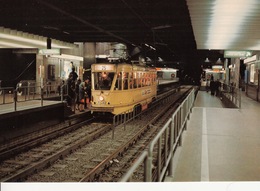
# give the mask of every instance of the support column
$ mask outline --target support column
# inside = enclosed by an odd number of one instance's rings
[[[239,89],[240,79],[240,58],[236,58],[235,61],[234,66],[235,64],[235,72],[234,70],[235,74],[235,82],[236,86],[235,87]]]
[[[229,80],[229,72],[228,63],[228,59],[226,58],[224,62],[224,68],[226,73],[225,74],[225,81],[224,82],[225,84],[229,84],[230,83]]]
[[[96,61],[96,57],[95,59],[96,53],[96,44],[94,43],[84,43],[84,49],[83,58],[84,56],[83,68],[86,70],[86,69],[90,69],[91,68],[91,64],[95,63]],[[86,78],[91,76],[91,71],[86,71],[85,71],[83,75],[83,80],[86,79]]]

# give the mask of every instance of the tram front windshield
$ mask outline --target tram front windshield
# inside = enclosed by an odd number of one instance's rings
[[[114,76],[114,72],[94,72],[94,89],[97,90],[110,90]]]

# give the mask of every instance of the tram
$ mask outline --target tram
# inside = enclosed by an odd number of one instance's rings
[[[91,111],[94,112],[111,113],[115,115],[125,112],[132,112],[136,107],[139,112],[140,111],[147,109],[149,104],[156,98],[157,90],[157,73],[156,69],[144,66],[132,64],[122,63],[117,64],[107,63],[99,63],[97,64],[92,64],[91,69],[91,94],[92,92],[91,101]]]

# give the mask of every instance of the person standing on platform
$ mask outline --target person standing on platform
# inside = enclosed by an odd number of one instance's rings
[[[215,83],[213,77],[210,82],[210,87],[211,95],[215,95]]]
[[[91,98],[91,83],[89,78],[88,77],[85,81],[85,94],[86,92],[85,101],[85,108],[87,108],[87,102],[89,102],[90,104]]]
[[[80,97],[79,92],[80,94],[79,90],[81,82],[81,79],[78,79],[76,83],[75,90],[76,98],[76,102],[75,100],[76,104],[76,110],[79,110],[80,102]]]
[[[218,78],[216,82],[215,82],[216,96],[220,96],[220,91],[221,83]]]
[[[74,75],[70,74],[67,82],[68,88],[68,95],[67,102],[69,107],[70,107],[74,106],[75,100],[75,81],[73,80],[73,76]]]
[[[209,79],[207,79],[206,82],[206,92],[208,92],[210,88],[209,89],[210,83]]]
[[[81,82],[79,86],[79,111],[82,112],[84,111],[85,95],[85,82]]]
[[[71,62],[71,67],[72,71],[69,73],[68,84],[68,107],[69,105],[72,109],[73,112],[75,108],[76,95],[75,91],[76,87],[76,83],[77,81],[78,75],[75,71],[75,65],[74,67],[73,62]]]
[[[78,75],[75,71],[75,68],[72,64],[72,70],[69,75],[72,75],[73,77],[73,81],[74,79],[75,83],[78,77]]]

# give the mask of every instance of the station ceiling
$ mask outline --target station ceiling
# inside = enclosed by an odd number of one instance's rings
[[[157,1],[149,0],[60,0],[14,0],[10,1],[0,0],[1,11],[0,18],[0,26],[14,30],[17,30],[55,39],[68,42],[121,42],[125,43],[131,47],[137,46],[141,47],[147,44],[159,50],[163,50],[169,54],[175,54],[175,52],[192,49],[196,49],[196,45],[191,24],[187,5],[184,0],[161,0]]]
[[[155,48],[158,52],[173,56],[181,52],[186,52],[190,50],[207,50],[211,49],[218,50],[232,49],[241,50],[247,49],[254,50],[260,50],[260,34],[258,31],[260,27],[260,1],[254,0],[211,0],[155,0],[58,0],[0,0],[1,13],[0,16],[0,26],[50,38],[72,43],[77,42],[120,42],[125,43],[130,47],[144,47],[149,45]],[[246,10],[252,10],[247,13]]]

